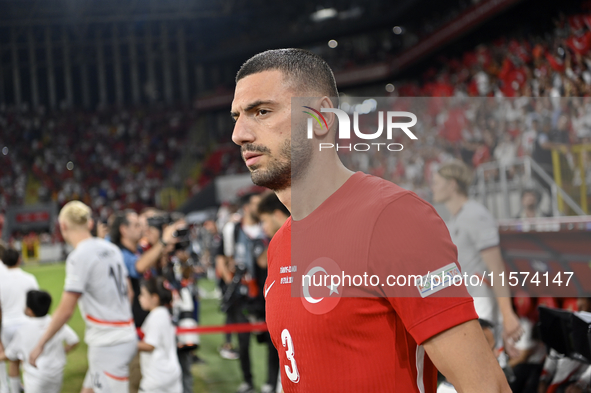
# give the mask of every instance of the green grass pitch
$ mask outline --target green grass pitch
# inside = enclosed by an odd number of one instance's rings
[[[193,365],[194,385],[194,393],[234,393],[241,380],[241,374],[238,360],[226,360],[219,357],[218,349],[223,341],[223,334],[201,335],[201,345],[197,352],[198,356],[205,360],[205,364]],[[69,323],[81,339],[81,344],[77,349],[68,355],[68,360],[64,374],[64,381],[62,393],[79,393],[87,369],[86,346],[83,342],[84,330],[84,323],[78,309]],[[53,296],[52,310],[58,305],[64,284],[65,268],[63,263],[56,264],[24,267],[25,270],[35,275],[41,288],[49,292]],[[266,347],[257,343],[254,337],[252,337],[251,346],[251,357],[255,385],[258,389],[266,380]],[[219,300],[213,299],[202,299],[201,304],[201,325],[216,325],[223,324],[225,317],[219,310]],[[213,291],[216,283],[206,280],[199,281],[200,287],[207,291]],[[233,339],[236,347],[237,340],[234,334]]]

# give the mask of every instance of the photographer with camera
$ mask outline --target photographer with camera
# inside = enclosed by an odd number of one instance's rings
[[[257,208],[262,196],[254,192],[241,197],[242,220],[238,223],[230,222],[223,228],[223,247],[225,256],[229,264],[216,262],[216,267],[226,285],[223,295],[221,308],[227,315],[226,324],[264,321],[264,313],[265,307],[262,288],[266,278],[266,252],[268,241],[262,230],[257,213]],[[237,393],[250,393],[254,391],[251,369],[250,354],[250,333],[238,333],[240,365],[244,381],[238,388]],[[256,337],[261,342],[265,342],[263,334]],[[271,386],[267,386],[266,390],[270,390]]]
[[[144,273],[155,266],[160,260],[167,247],[176,243],[178,239],[175,235],[177,228],[180,224],[175,223],[164,227],[164,220],[154,217],[148,220],[148,228],[145,235],[151,247],[145,253],[139,245],[140,240],[144,234],[137,213],[131,210],[126,210],[115,215],[110,230],[110,241],[121,249],[124,261],[132,286],[133,292],[132,313],[136,328],[141,327],[148,313],[141,308],[139,301],[140,281]],[[138,392],[141,376],[139,366],[139,356],[135,356],[130,365],[130,393]]]

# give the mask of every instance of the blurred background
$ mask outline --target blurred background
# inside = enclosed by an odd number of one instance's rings
[[[202,325],[222,323],[215,268],[222,228],[245,212],[239,198],[255,192],[237,146],[231,142],[233,123],[229,113],[237,69],[252,55],[271,48],[302,47],[323,57],[334,71],[343,104],[369,106],[364,126],[374,127],[377,119],[370,101],[354,102],[348,97],[388,97],[392,107],[403,107],[410,97],[425,97],[425,116],[418,142],[406,143],[402,153],[372,155],[342,154],[348,166],[391,180],[431,202],[430,182],[437,166],[451,159],[461,159],[475,171],[469,195],[485,204],[499,222],[505,261],[515,269],[538,271],[577,269],[579,288],[561,294],[575,299],[591,282],[591,221],[588,216],[591,206],[591,0],[378,0],[274,1],[198,0],[0,0],[0,238],[20,251],[27,267],[57,298],[62,290],[64,261],[68,251],[57,227],[57,213],[66,202],[79,199],[91,207],[97,223],[107,225],[112,214],[130,209],[140,214],[154,208],[163,213],[181,212],[188,227],[187,257],[181,262],[190,265],[194,297],[201,300]],[[202,360],[194,362],[195,392],[233,392],[240,379],[237,366],[217,354],[222,339],[208,335],[201,343]],[[86,366],[83,348],[68,365],[64,391],[77,391]],[[576,302],[551,297],[540,304],[577,310]],[[263,373],[262,349],[256,349],[255,373]],[[532,302],[522,314],[530,313],[539,302]]]

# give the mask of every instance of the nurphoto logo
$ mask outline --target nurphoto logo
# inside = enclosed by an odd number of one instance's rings
[[[410,129],[417,123],[417,116],[411,112],[403,111],[389,111],[385,112],[381,111],[378,112],[378,127],[377,131],[370,133],[361,132],[359,125],[359,114],[356,110],[353,114],[353,132],[359,138],[365,140],[375,140],[381,137],[385,127],[387,140],[393,140],[394,130],[398,129],[403,131],[410,139],[414,140],[418,139]],[[351,121],[348,113],[343,110],[334,108],[321,108],[320,111],[307,106],[304,106],[308,111],[302,111],[312,117],[307,120],[307,139],[313,139],[313,130],[314,120],[318,123],[321,128],[328,127],[327,122],[321,112],[329,112],[335,114],[339,122],[338,135],[339,139],[351,139]],[[380,143],[374,142],[370,143],[340,144],[326,143],[319,143],[319,151],[330,149],[342,150],[367,151],[375,147],[379,152],[381,145],[390,151],[402,151],[403,145],[399,143]],[[410,119],[410,121],[400,122],[400,118]],[[385,121],[386,127],[383,126]]]

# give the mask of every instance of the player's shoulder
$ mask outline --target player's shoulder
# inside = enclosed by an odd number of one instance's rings
[[[110,251],[110,252],[114,253],[114,255],[123,257],[122,256],[122,249],[120,248],[116,245],[110,242],[100,238],[94,238],[98,247],[103,248]]]
[[[117,254],[121,254],[121,250],[117,246],[110,242],[101,238],[92,237],[83,241],[74,249],[70,255],[74,255],[75,256],[81,254],[88,256],[89,253],[94,254],[107,251],[112,252],[117,252]]]
[[[385,209],[395,210],[399,213],[419,214],[422,212],[430,214],[434,212],[434,208],[429,203],[422,199],[415,193],[400,186],[394,183],[378,177],[364,174],[359,185],[359,190],[367,195],[367,205],[371,208],[378,210],[380,214],[384,213]]]
[[[462,218],[469,220],[490,220],[495,221],[490,211],[481,203],[473,199],[469,199],[462,208],[461,213]]]

